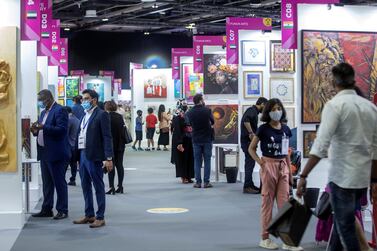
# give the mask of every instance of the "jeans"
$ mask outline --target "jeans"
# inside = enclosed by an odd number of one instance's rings
[[[196,182],[197,183],[201,184],[202,182],[201,174],[201,170],[203,159],[204,157],[204,183],[209,183],[210,181],[211,165],[212,147],[212,143],[193,143],[194,161],[195,176]]]
[[[332,208],[334,213],[334,225],[333,232],[331,237],[330,250],[333,251],[343,250],[341,249],[356,251],[360,251],[359,242],[356,234],[355,221],[355,208],[357,203],[360,199],[363,193],[367,189],[345,189],[340,187],[331,181],[329,184],[331,191],[330,195]]]
[[[123,187],[122,182],[123,184],[124,174],[123,160],[124,154],[124,150],[122,151],[115,151],[114,154],[114,168],[110,171],[108,175],[109,177],[109,184],[110,188],[114,188],[115,169],[117,170],[118,180],[118,187],[121,188]]]
[[[92,182],[94,187],[98,208],[96,213],[96,217],[99,221],[104,219],[105,205],[106,204],[105,199],[105,188],[103,180],[103,172],[102,165],[103,165],[102,161],[98,161],[94,162],[87,159],[86,157],[85,150],[81,150],[80,169],[79,171],[81,179],[83,193],[85,201],[85,217],[91,217],[95,216],[94,211],[93,201]]]
[[[248,149],[250,142],[246,143],[241,143],[241,147],[244,153],[245,157],[245,166],[244,164],[245,175],[244,188],[254,188],[255,186],[253,182],[253,172],[255,165],[255,160],[253,160],[248,151]]]

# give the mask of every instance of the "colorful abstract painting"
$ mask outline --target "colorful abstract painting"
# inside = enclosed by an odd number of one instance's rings
[[[208,105],[207,107],[211,109],[215,122],[214,127],[215,139],[213,143],[216,144],[238,144],[238,105]]]
[[[64,77],[59,77],[58,80],[58,97],[65,97],[65,90],[64,81]]]
[[[316,136],[317,132],[315,131],[303,131],[303,153],[304,151],[303,157],[305,158],[309,158],[310,154],[310,151],[314,143]]]
[[[280,99],[283,103],[294,103],[294,79],[292,78],[271,78],[270,81],[270,98],[276,98]]]
[[[180,79],[175,79],[174,82],[174,97],[177,99],[181,98],[181,95],[182,83]]]
[[[152,73],[145,77],[144,82],[143,80],[144,86],[144,98],[167,98],[167,86],[168,76],[160,71],[158,70],[154,70],[154,74]]]
[[[302,66],[303,70],[302,79],[302,123],[319,123],[321,114],[325,104],[329,100],[336,94],[335,90],[332,84],[332,77],[331,68],[341,62],[348,62],[354,67],[356,74],[356,83],[366,97],[371,100],[376,92],[377,80],[377,48],[376,44],[377,38],[377,33],[364,32],[316,31],[302,31]]]
[[[65,106],[65,99],[64,98],[63,99],[59,99],[58,98],[57,103],[63,106]]]
[[[295,72],[295,51],[291,49],[283,49],[282,46],[281,41],[271,41],[270,46],[270,71],[273,72],[291,72],[291,73]]]
[[[245,99],[250,98],[257,98],[263,95],[263,72],[255,71],[246,71],[248,72],[244,72],[244,97]]]
[[[101,102],[104,102],[105,100],[105,87],[104,89],[105,84],[103,83],[87,83],[87,88],[92,90],[96,91],[99,96],[99,100],[97,101]]]
[[[190,103],[194,102],[193,101],[193,97],[197,94],[203,94],[204,89],[203,84],[203,74],[198,73],[194,73],[188,76],[188,81],[185,81],[185,94],[186,100]]]
[[[226,54],[204,54],[204,94],[238,94],[238,65],[227,65],[226,60]]]
[[[75,78],[66,78],[66,98],[72,98],[78,95],[79,95],[79,89],[80,79],[77,77],[73,77]]]

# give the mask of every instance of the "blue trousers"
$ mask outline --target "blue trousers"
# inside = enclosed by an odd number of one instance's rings
[[[105,206],[106,205],[105,198],[105,188],[103,180],[103,174],[102,165],[103,167],[102,161],[93,162],[87,159],[85,154],[85,150],[81,150],[80,157],[81,155],[80,164],[80,169],[79,171],[81,179],[81,183],[85,202],[85,216],[92,217],[96,216],[97,220],[104,220]],[[92,188],[92,184],[93,184],[95,191],[96,198],[98,207],[96,214],[94,213],[93,198]]]
[[[195,174],[196,183],[202,183],[201,172],[202,163],[204,157],[204,183],[209,183],[210,181],[211,165],[212,147],[212,143],[193,143],[194,160],[194,164]]]
[[[68,213],[68,191],[67,184],[65,178],[66,169],[64,161],[50,162],[45,161],[41,159],[41,170],[43,186],[43,198],[44,196],[42,207],[42,212],[47,212],[52,211],[53,206],[54,202],[54,191],[56,188],[57,197],[56,210],[61,213]]]

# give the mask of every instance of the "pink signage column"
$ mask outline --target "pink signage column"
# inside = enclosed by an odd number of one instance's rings
[[[32,40],[39,41],[40,39],[41,27],[41,23],[40,0],[21,0],[21,40]]]
[[[172,78],[175,79],[180,79],[180,58],[183,56],[193,56],[193,49],[191,48],[172,48],[171,52],[172,54]]]
[[[51,46],[51,55],[49,59],[49,65],[52,66],[59,66],[60,62],[59,63],[60,55],[60,20],[52,20],[51,23],[51,32],[50,36]]]
[[[51,56],[51,42],[50,38],[51,34],[52,9],[52,0],[40,0],[40,15],[41,13],[40,27],[41,27],[40,31],[41,36],[38,47],[38,56]]]
[[[203,73],[203,47],[204,45],[215,46],[225,46],[226,44],[226,37],[222,36],[194,36],[193,39],[193,47],[194,68],[194,72],[197,73]]]
[[[68,75],[68,38],[61,38],[60,41],[60,57],[59,64],[59,75],[66,76]]]
[[[245,18],[227,17],[226,20],[226,35],[227,39],[226,43],[227,49],[227,64],[238,64],[238,42],[239,30],[272,30],[272,18]]]

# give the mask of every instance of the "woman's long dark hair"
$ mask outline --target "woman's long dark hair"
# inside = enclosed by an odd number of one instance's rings
[[[274,98],[272,99],[271,99],[266,103],[262,113],[261,121],[266,123],[270,123],[271,119],[269,114],[272,110],[273,108],[276,104],[280,106],[282,109],[283,114],[279,122],[286,121],[286,111],[282,103],[279,99]]]
[[[165,107],[162,103],[159,107],[158,112],[158,117],[160,122],[163,120],[162,115],[164,111],[165,113]]]

